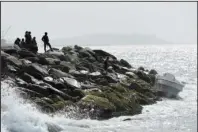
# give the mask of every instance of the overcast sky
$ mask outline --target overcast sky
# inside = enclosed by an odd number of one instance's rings
[[[137,3],[133,2],[117,3],[110,2],[110,3],[105,2],[103,3],[87,3],[83,2],[79,3],[68,3],[64,2],[58,3],[52,2],[36,3],[28,2],[20,3],[18,2],[14,3],[8,2],[10,3],[1,3],[1,30],[6,30],[10,26],[12,26],[5,38],[9,39],[17,37],[23,37],[26,30],[31,31],[33,35],[40,39],[44,32],[46,31],[49,33],[49,37],[54,39],[57,38],[66,38],[75,36],[79,36],[88,34],[105,33],[133,34],[134,33],[147,34],[151,34],[168,41],[171,41],[175,43],[197,43],[197,7],[196,3],[178,2],[169,2],[163,3],[145,2]]]

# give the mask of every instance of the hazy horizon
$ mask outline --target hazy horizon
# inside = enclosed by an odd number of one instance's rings
[[[106,3],[89,3],[85,2],[73,3],[54,3],[46,2],[42,3],[22,2],[11,2],[7,3],[1,3],[1,30],[6,30],[10,26],[12,26],[8,33],[6,34],[5,39],[13,39],[17,37],[24,37],[24,32],[27,30],[31,31],[33,36],[37,37],[38,42],[46,30],[49,34],[50,39],[65,39],[74,37],[79,36],[83,36],[95,34],[122,34],[127,36],[132,34],[151,35],[168,42],[182,44],[197,44],[197,4],[190,2],[162,2],[158,3],[152,2],[146,2],[112,3],[114,2]]]

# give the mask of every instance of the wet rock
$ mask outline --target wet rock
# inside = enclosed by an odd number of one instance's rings
[[[64,72],[69,72],[71,70],[76,70],[75,65],[71,64],[70,62],[62,61],[60,62],[60,66],[63,66]]]
[[[129,87],[131,89],[133,89],[137,91],[140,89],[142,89],[142,88],[138,83],[134,82],[133,81]]]
[[[143,68],[142,66],[138,68],[138,70],[145,71],[144,66]]]
[[[26,88],[21,87],[17,87],[17,89],[19,93],[21,95],[20,93],[22,93],[23,98],[25,96],[26,99],[30,99],[32,97],[39,97],[39,98],[43,97],[43,95],[39,93],[32,90],[30,90]]]
[[[77,64],[77,67],[79,70],[83,70],[83,69],[79,69],[79,67],[85,67],[86,69],[84,69],[85,70],[88,69],[89,72],[94,72],[97,71],[97,68],[92,65],[93,64],[85,60],[82,62],[81,63]]]
[[[30,64],[24,67],[24,71],[38,79],[43,79],[43,77],[48,76],[48,71],[44,68],[35,63],[31,63],[33,64]]]
[[[21,61],[23,66],[26,66],[32,63],[31,61],[24,59],[20,59],[20,61]]]
[[[112,66],[115,72],[122,74],[126,74],[124,73],[131,71],[129,69],[122,67],[117,64],[113,64]]]
[[[11,56],[9,54],[1,50],[1,57],[4,56],[2,57],[6,57],[4,58]]]
[[[69,95],[67,95],[61,91],[55,88],[51,87],[47,87],[47,89],[49,93],[48,95],[53,94],[58,95],[64,99],[66,99],[66,100],[71,98],[67,96]]]
[[[68,94],[73,97],[79,97],[80,99],[84,97],[85,95],[83,91],[79,89],[73,89],[75,90],[71,90],[67,91]]]
[[[41,99],[50,104],[53,104],[55,102],[53,100],[47,97],[42,97]]]
[[[152,83],[150,77],[143,72],[144,71],[139,70],[134,73],[141,79],[149,83]]]
[[[2,72],[6,72],[5,73],[9,71],[11,73],[12,73],[16,74],[19,69],[19,68],[16,67],[11,65],[7,65],[6,69],[2,69],[5,70]]]
[[[62,61],[66,60],[65,59],[64,53],[63,52],[59,50],[57,50],[53,51],[54,52],[50,51],[44,54],[48,56],[47,57],[52,58],[53,55],[54,60],[55,59],[60,59]],[[51,56],[51,57],[50,57],[50,56]]]
[[[43,112],[50,113],[55,112],[55,108],[44,100],[40,99],[41,98],[37,98],[32,101],[35,102],[40,108]]]
[[[71,75],[56,69],[52,68],[49,70],[49,74],[54,78],[68,77],[73,78]]]
[[[78,51],[83,49],[83,48],[77,45],[75,45],[74,48]]]
[[[36,54],[33,53],[27,50],[21,50],[19,51],[18,52],[19,56],[23,58],[28,57],[36,57]]]
[[[32,62],[33,63],[39,62],[39,58],[37,57],[27,57],[24,59],[26,59]]]
[[[100,56],[105,58],[106,57],[108,56],[113,58],[114,59],[118,59],[116,57],[102,50],[93,50],[94,53],[95,51],[96,56]]]
[[[128,77],[136,79],[139,77],[137,75],[132,72],[127,72],[125,73]]]
[[[105,118],[110,117],[112,116],[112,112],[115,110],[115,106],[105,98],[92,95],[87,95],[84,97],[78,102],[79,106],[83,107],[84,108],[88,108],[93,111],[91,111],[92,117],[96,116],[97,117],[101,117],[105,115],[107,117]]]
[[[120,63],[121,65],[128,68],[132,68],[132,67],[126,60],[122,59],[121,58]]]
[[[149,71],[149,74],[155,75],[158,74],[156,70],[152,69]]]
[[[17,50],[18,51],[14,46],[4,46],[6,47],[1,47],[1,51],[2,50],[6,53],[10,55],[17,54]]]
[[[53,87],[58,88],[56,89],[61,90],[67,88],[67,87],[64,83],[64,82],[59,79],[54,79],[51,77],[45,77],[44,79],[44,83],[45,82],[49,84]]]
[[[64,77],[62,78],[63,80],[67,85],[69,87],[72,89],[78,88],[79,90],[81,87],[80,83],[76,80],[72,78]]]
[[[48,63],[48,65],[59,65],[60,64],[60,60],[58,59],[49,58],[45,58]]]
[[[71,46],[66,46],[68,47],[63,47],[61,51],[65,54],[66,54],[72,50],[73,50]]]
[[[87,58],[85,57],[90,58],[93,56],[89,53],[89,52],[84,49],[82,49],[78,51],[80,59],[81,58]]]
[[[109,74],[105,76],[105,78],[108,82],[109,83],[117,83],[119,81],[116,75],[114,74]]]
[[[12,64],[18,67],[21,67],[22,66],[22,62],[15,57],[13,56],[8,56],[6,59],[8,63]]]
[[[63,129],[59,126],[52,123],[46,123],[47,127],[48,127],[48,131],[51,132],[61,132]]]

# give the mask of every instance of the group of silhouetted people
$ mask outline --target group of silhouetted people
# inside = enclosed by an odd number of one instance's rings
[[[30,31],[26,31],[24,36],[25,38],[26,39],[22,38],[23,39],[17,38],[14,43],[14,44],[20,47],[21,48],[26,48],[30,50],[31,49],[26,47],[30,47],[33,46],[37,48],[37,49],[36,53],[38,50],[36,39],[36,37],[33,37],[32,39],[31,33]],[[49,42],[49,40],[47,32],[46,31],[41,40],[44,42],[44,50],[46,53],[46,46],[50,46],[49,47],[52,52],[53,50]]]

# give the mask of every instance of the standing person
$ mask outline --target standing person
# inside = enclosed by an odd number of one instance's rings
[[[24,35],[25,39],[25,42],[27,45],[28,41],[28,36],[29,32],[27,30],[25,33],[25,37]]]
[[[104,62],[104,68],[107,74],[107,70],[109,66],[108,60],[109,62],[109,55]]]
[[[19,46],[20,48],[20,40],[21,39],[17,38],[14,43],[14,44]]]
[[[46,53],[46,45],[49,46],[51,51],[53,51],[53,50],[49,42],[49,39],[46,31],[45,34],[42,38],[42,40],[44,43],[44,50]]]
[[[20,44],[21,47],[25,47],[25,41],[23,37]]]
[[[28,37],[29,35],[29,40],[31,43],[32,39],[31,32],[29,30]]]
[[[36,37],[33,37],[32,42],[33,48],[33,52],[36,53],[38,52],[38,48],[36,40]]]
[[[37,45],[36,38],[37,37],[33,37],[32,42],[33,45]]]

